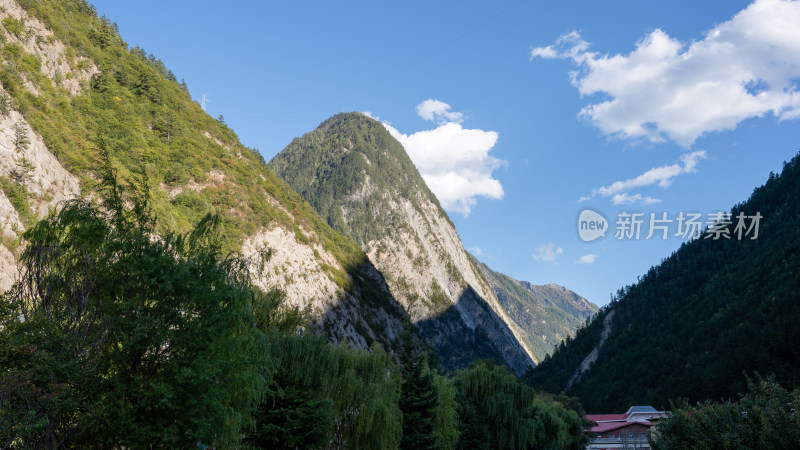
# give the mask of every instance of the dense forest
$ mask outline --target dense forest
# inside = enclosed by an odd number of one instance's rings
[[[398,141],[378,122],[359,113],[345,113],[336,115],[326,120],[316,129],[300,138],[296,138],[268,163],[269,167],[305,198],[324,219],[335,229],[350,237],[363,246],[372,240],[379,239],[387,234],[387,228],[394,231],[405,224],[394,222],[399,219],[393,211],[396,207],[386,198],[369,194],[397,189],[400,196],[410,201],[419,210],[417,191],[434,204],[443,216],[447,216]],[[343,217],[343,207],[347,210],[348,218]]]
[[[800,328],[796,325],[800,317],[800,238],[795,225],[800,221],[800,156],[796,156],[784,166],[781,175],[770,174],[767,182],[756,189],[748,200],[733,207],[728,228],[730,238],[709,239],[702,236],[685,244],[656,267],[651,268],[637,283],[619,290],[613,300],[571,338],[561,343],[557,351],[528,374],[528,380],[532,386],[556,392],[564,390],[581,362],[597,344],[606,322],[610,324],[610,333],[600,349],[597,360],[566,392],[579,398],[589,412],[623,412],[631,405],[646,404],[668,409],[670,399],[684,398],[692,403],[708,399],[732,399],[746,390],[748,375],[774,376],[776,383],[791,389],[800,383]],[[756,240],[754,227],[740,241],[736,229],[740,212],[749,217],[761,214]]]
[[[347,290],[360,292],[362,301],[382,301],[380,289],[354,271],[366,257],[354,242],[330,228],[299,195],[267,169],[257,150],[244,147],[222,119],[212,119],[191,99],[186,86],[160,61],[139,47],[129,48],[110,21],[83,0],[19,0],[20,8],[53,31],[50,37],[35,33],[30,22],[4,16],[0,33],[0,115],[20,114],[36,133],[30,136],[23,126],[16,127],[15,150],[26,149],[36,136],[79,181],[82,197],[59,205],[43,218],[35,209],[34,196],[26,190],[27,166],[20,160],[20,171],[0,177],[0,188],[24,221],[13,239],[4,234],[1,244],[13,251],[21,270],[14,287],[0,296],[0,448],[472,448],[581,448],[581,417],[571,399],[538,393],[501,367],[483,360],[446,377],[412,325],[394,341],[357,350],[346,341],[333,345],[310,324],[306,311],[288,305],[282,290],[254,288],[252,269],[270,261],[269,249],[247,259],[240,253],[242,240],[259,228],[278,224],[294,233],[297,240],[329,252],[347,273],[332,265],[325,268]],[[46,46],[49,40],[65,44],[64,58],[76,72],[44,74],[42,61],[19,43]],[[98,69],[73,92],[65,87],[95,65]]]
[[[283,304],[280,290],[265,292],[252,287],[247,260],[224,252],[219,216],[207,214],[190,233],[166,233],[154,240],[155,224],[148,201],[147,184],[132,182],[127,189],[117,183],[115,170],[108,163],[104,172],[101,206],[81,200],[72,201],[26,231],[19,282],[0,301],[0,442],[3,448],[187,448],[191,447],[300,448],[581,448],[584,438],[580,413],[569,408],[570,400],[538,394],[505,369],[484,360],[444,377],[408,322],[400,339],[397,364],[377,343],[370,350],[354,350],[346,344],[332,345],[305,329],[304,314]]]
[[[77,178],[81,197],[91,197],[99,187],[97,168],[103,152],[124,181],[145,174],[157,233],[187,232],[208,213],[220,215],[221,244],[226,252],[242,250],[243,241],[263,230],[281,228],[301,246],[313,247],[320,261],[318,278],[330,279],[338,291],[330,297],[343,296],[352,300],[335,314],[327,314],[319,305],[328,299],[317,299],[315,325],[335,327],[348,318],[367,344],[376,339],[389,348],[393,328],[399,329],[404,313],[394,306],[370,267],[365,254],[353,241],[329,227],[299,194],[267,168],[259,152],[241,144],[236,134],[221,120],[210,117],[191,97],[186,86],[159,60],[139,47],[130,47],[119,34],[114,23],[106,17],[98,17],[94,8],[84,0],[56,1],[21,0],[18,5],[28,21],[5,17],[0,25],[0,119],[13,117],[31,128],[21,126],[16,156],[39,139],[66,170]],[[18,258],[24,246],[20,234],[46,212],[49,195],[35,196],[29,188],[35,181],[23,157],[3,163],[18,167],[15,173],[0,173],[0,190],[9,199],[23,222],[12,232],[0,233],[0,245]],[[30,51],[53,42],[64,44],[60,60],[75,70],[46,74],[47,60]],[[284,285],[293,283],[292,267],[279,266],[271,276],[285,279]],[[69,81],[80,87],[76,92],[67,89]],[[46,27],[51,36],[36,27]]]
[[[101,136],[111,164],[124,178],[146,172],[157,229],[161,232],[172,230],[187,232],[207,213],[220,214],[224,249],[238,251],[244,238],[264,226],[276,223],[293,230],[301,240],[309,240],[308,229],[318,235],[320,245],[332,252],[345,267],[357,266],[365,257],[356,244],[330,229],[306,202],[284,182],[264,167],[265,162],[257,150],[243,146],[234,132],[221,120],[209,117],[191,97],[186,86],[157,58],[140,47],[129,47],[119,34],[115,24],[107,17],[98,17],[94,7],[83,0],[53,1],[20,0],[19,4],[32,16],[43,22],[66,47],[65,57],[75,68],[96,64],[99,72],[91,76],[81,94],[74,96],[63,86],[64,80],[79,76],[77,72],[60,74],[53,82],[42,72],[40,60],[0,34],[0,82],[4,91],[0,104],[0,113],[7,114],[10,106],[19,111],[60,162],[80,179],[82,194],[88,195],[99,187],[95,171],[100,155],[97,138]],[[18,178],[2,176],[0,184],[7,195],[16,199],[15,208],[28,214],[21,214],[34,222],[30,196]],[[23,39],[32,39],[32,29],[23,22],[7,18],[1,23],[5,31]],[[269,199],[276,199],[282,205],[291,205],[291,210],[275,207]],[[14,242],[2,242],[15,251],[20,246]],[[346,274],[334,274],[345,279]]]

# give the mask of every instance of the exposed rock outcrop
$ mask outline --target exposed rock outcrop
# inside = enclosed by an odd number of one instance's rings
[[[379,122],[358,113],[339,114],[326,121],[316,130],[294,141],[268,164],[297,191],[336,229],[346,234],[359,243],[376,267],[385,277],[392,294],[419,327],[423,337],[432,342],[443,366],[448,369],[460,368],[477,358],[491,358],[520,374],[532,366],[532,356],[522,342],[520,331],[499,304],[494,293],[463,247],[456,230],[402,147]]]

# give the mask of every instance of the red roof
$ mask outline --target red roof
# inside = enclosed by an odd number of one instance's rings
[[[643,422],[608,422],[600,423],[588,431],[595,433],[605,433],[605,432],[623,428],[633,425],[638,424],[648,427],[652,426],[650,422],[645,421]]]
[[[587,420],[596,422],[617,421],[626,421],[628,417],[628,414],[587,414],[586,417]]]

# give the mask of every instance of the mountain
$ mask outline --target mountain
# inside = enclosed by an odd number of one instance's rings
[[[476,359],[489,358],[506,365],[521,375],[533,365],[532,354],[524,344],[522,332],[502,307],[486,279],[465,250],[453,225],[399,142],[377,121],[359,113],[341,113],[325,121],[315,130],[293,141],[269,162],[269,167],[305,198],[331,226],[357,242],[384,276],[393,296],[417,325],[423,338],[431,342],[442,366],[449,370],[461,367]]]
[[[635,404],[651,404],[660,408],[669,407],[670,399],[685,398],[691,401],[729,399],[746,390],[747,377],[774,375],[777,382],[790,389],[800,382],[800,273],[800,237],[795,226],[800,222],[800,156],[796,156],[783,167],[781,175],[770,174],[767,183],[755,189],[749,200],[732,207],[730,224],[718,223],[728,231],[730,238],[706,238],[707,234],[686,243],[639,279],[637,283],[619,290],[614,300],[597,314],[594,319],[531,372],[527,380],[536,387],[577,396],[588,411],[622,411]],[[740,213],[744,219],[745,229],[738,229]],[[759,215],[756,240],[756,219]]]
[[[184,448],[192,445],[206,448],[394,448],[423,441],[443,450],[479,444],[481,448],[531,447],[548,443],[565,449],[585,442],[577,412],[559,399],[537,393],[503,368],[484,361],[447,378],[426,364],[428,353],[412,354],[420,345],[403,306],[396,301],[382,275],[354,241],[330,227],[300,195],[268,169],[257,151],[243,146],[223,120],[209,117],[162,62],[137,47],[129,48],[111,23],[83,0],[0,0],[0,441],[15,448]],[[500,345],[520,346],[491,309],[465,282],[460,294],[469,323],[432,319],[431,325],[452,326],[452,339],[477,355],[502,358],[512,352]],[[250,281],[266,290],[280,287],[287,303],[306,310],[311,320],[279,309],[280,291],[255,292]],[[446,247],[436,239],[458,240],[450,224],[451,236],[423,235],[439,251]],[[447,267],[455,271],[471,266],[463,253]],[[401,367],[378,345],[361,352],[376,340],[406,363]],[[453,284],[444,284],[434,299],[439,306]],[[458,311],[447,307],[443,317],[462,317]],[[403,430],[414,421],[425,427]],[[447,224],[445,215],[428,217]]]
[[[563,340],[570,336],[598,310],[597,306],[570,290],[557,284],[535,285],[525,281],[520,281],[498,272],[494,271],[471,255],[474,261],[484,274],[502,306],[519,328],[527,346],[532,350],[537,362],[543,359]]]
[[[224,121],[211,119],[191,97],[188,90],[162,62],[138,47],[130,48],[117,33],[116,26],[83,1],[0,0],[0,252],[0,293],[8,289],[16,276],[16,260],[24,245],[20,238],[23,231],[65,199],[82,197],[88,199],[96,198],[100,183],[99,167],[108,160],[123,185],[130,186],[129,180],[142,179],[149,190],[158,232],[187,232],[207,213],[221,214],[225,249],[253,258],[264,253],[271,256],[265,264],[252,266],[257,284],[265,289],[280,288],[286,292],[286,302],[309,311],[313,326],[325,331],[331,341],[349,340],[356,348],[364,348],[376,340],[391,348],[407,315],[391,296],[388,287],[358,245],[326,224],[306,201],[269,170],[257,150],[244,147]]]

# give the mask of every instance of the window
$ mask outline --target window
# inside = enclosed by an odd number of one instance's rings
[[[615,435],[614,433],[610,433],[609,436],[609,438],[613,439],[614,437],[615,439]]]
[[[629,436],[629,438],[634,439],[635,437],[635,433],[631,432]]]

